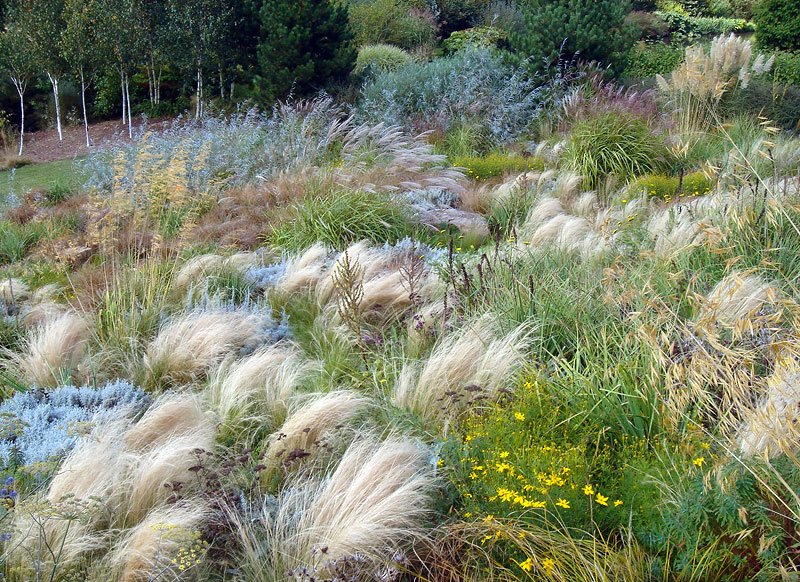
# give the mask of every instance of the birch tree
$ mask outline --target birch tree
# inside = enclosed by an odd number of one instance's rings
[[[29,83],[35,76],[36,71],[31,51],[24,34],[15,23],[11,21],[0,36],[0,66],[9,77],[16,90],[19,97],[20,116],[19,129],[19,140],[18,157],[23,155],[25,131],[25,94]]]
[[[142,52],[142,31],[144,22],[143,3],[139,0],[97,0],[100,14],[98,33],[100,50],[105,51],[113,56],[120,78],[120,87],[122,99],[122,123],[127,125],[129,137],[132,138],[132,119],[130,97],[130,75],[140,60]]]
[[[67,70],[67,65],[62,56],[60,48],[61,34],[64,29],[63,11],[64,5],[63,0],[21,0],[17,15],[17,22],[29,45],[35,61],[39,67],[47,76],[52,86],[55,109],[56,125],[59,141],[63,139],[59,85]]]
[[[80,89],[82,112],[85,134],[85,139],[87,148],[91,146],[89,132],[86,99],[87,84],[93,74],[101,52],[97,50],[98,46],[96,33],[98,29],[98,6],[94,0],[66,0],[64,10],[65,27],[62,33],[61,49],[64,58],[70,66],[77,79]]]
[[[196,87],[196,95],[195,118],[200,118],[203,113],[204,79],[204,68],[215,61],[219,62],[219,53],[221,45],[225,43],[225,35],[229,31],[232,12],[226,0],[170,0],[171,20],[177,44],[185,49],[188,68],[194,72]]]

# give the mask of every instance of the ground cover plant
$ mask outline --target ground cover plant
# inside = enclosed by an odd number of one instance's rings
[[[149,124],[81,160],[20,167],[32,175],[0,204],[0,565],[4,581],[417,581],[792,580],[800,576],[800,336],[800,137],[767,119],[738,109],[753,84],[775,82],[773,56],[742,36],[706,34],[708,43],[668,48],[670,66],[648,56],[627,69],[655,75],[647,85],[628,85],[619,78],[632,21],[621,4],[597,3],[620,28],[592,58],[610,55],[613,62],[588,63],[546,43],[544,28],[526,51],[508,52],[540,16],[515,2],[351,0],[298,19],[275,1],[260,8],[196,4],[219,19],[243,23],[256,13],[295,50],[353,15],[352,28],[330,36],[330,51],[298,78],[300,94],[323,82],[331,92],[226,110],[201,93],[209,72],[241,78],[217,34],[193,47],[194,114]],[[706,31],[740,17],[745,2],[636,3],[637,11],[674,13]],[[157,90],[158,76],[177,72],[153,46],[144,67],[117,46],[119,91]],[[248,53],[281,74],[252,81],[251,90],[278,94],[310,52],[297,49],[295,64],[263,48]],[[148,27],[176,18],[191,30],[194,2],[152,15]],[[568,27],[592,34],[575,42],[578,49],[601,33],[576,16]],[[352,37],[364,43],[348,82],[345,56],[357,57]],[[662,34],[676,43],[673,16]]]

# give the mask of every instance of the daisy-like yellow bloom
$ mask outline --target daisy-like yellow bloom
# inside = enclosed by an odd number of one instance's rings
[[[504,459],[508,457],[510,453],[507,451],[502,451],[503,452],[500,452],[499,456]]]
[[[623,501],[618,499],[613,502],[614,506],[614,507],[618,507],[622,505],[623,505]]]
[[[595,494],[595,490],[591,484],[587,484],[587,485],[583,487],[583,493],[588,496],[592,496]]]
[[[533,565],[533,560],[529,557],[524,561],[520,563],[519,562],[519,566],[522,570],[526,572],[530,572],[532,570],[534,563]]]
[[[603,495],[598,492],[595,498],[596,502],[601,505],[606,506],[608,505],[608,497]]]
[[[488,514],[483,520],[484,523],[489,523],[493,521],[494,521],[494,517],[492,514]]]
[[[701,456],[696,458],[692,461],[695,466],[699,468],[703,468],[702,467],[705,462],[705,458]]]
[[[514,417],[515,415],[515,419],[519,421],[523,421],[525,420],[525,416],[523,413],[519,412],[515,412]]]
[[[571,507],[569,501],[562,498],[559,498],[555,505],[566,509]]]
[[[547,574],[551,574],[553,571],[555,566],[555,562],[551,558],[547,558],[543,560],[542,561],[542,568]]]

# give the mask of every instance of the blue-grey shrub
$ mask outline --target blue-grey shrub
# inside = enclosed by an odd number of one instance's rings
[[[226,118],[206,117],[199,120],[177,119],[164,131],[140,133],[136,142],[92,155],[84,162],[89,178],[88,186],[105,190],[110,188],[113,182],[115,167],[122,163],[125,170],[121,185],[130,187],[135,175],[135,169],[144,170],[143,159],[155,168],[161,168],[170,160],[179,158],[186,161],[189,188],[196,191],[206,191],[213,183],[244,184],[303,167],[321,165],[335,152],[342,120],[347,117],[346,111],[324,95],[314,101],[276,107],[270,115],[252,109]],[[146,147],[152,155],[137,157]]]
[[[119,380],[99,388],[64,386],[51,391],[44,391],[34,388],[25,392],[19,392],[0,404],[0,462],[4,467],[13,461],[28,465],[65,455],[75,444],[82,433],[96,423],[105,422],[137,413],[148,404],[149,399],[143,390],[125,381]]]
[[[464,123],[475,123],[486,129],[496,143],[510,142],[522,136],[541,111],[544,93],[526,67],[510,64],[502,52],[492,49],[473,47],[458,52],[451,56],[422,63],[412,63],[394,71],[379,74],[364,86],[357,107],[361,115],[368,121],[400,125],[410,128],[420,121],[448,130],[452,126]]]

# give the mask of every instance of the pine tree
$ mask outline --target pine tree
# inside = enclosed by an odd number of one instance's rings
[[[332,81],[343,79],[351,70],[356,54],[352,41],[352,34],[349,28],[347,10],[343,4],[327,0],[264,0],[260,14],[262,39],[257,51],[260,70],[259,87],[268,102],[284,98],[291,93],[296,96],[306,95]]]
[[[533,0],[523,5],[526,26],[523,34],[512,35],[511,44],[516,51],[530,57],[536,66],[544,60],[553,62],[560,57],[571,57],[576,54],[582,61],[597,61],[604,65],[609,65],[618,70],[622,68],[627,54],[633,43],[635,36],[632,27],[626,23],[626,17],[630,10],[630,3],[625,0]]]

